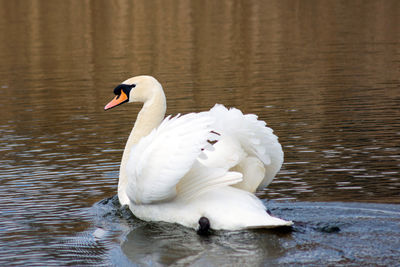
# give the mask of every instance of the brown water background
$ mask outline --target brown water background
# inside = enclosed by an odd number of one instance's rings
[[[259,194],[259,198],[290,201],[400,203],[400,1],[113,1],[17,1],[0,0],[0,244],[3,250],[0,254],[6,264],[37,264],[46,259],[47,264],[58,263],[51,248],[55,238],[64,238],[89,229],[92,224],[88,210],[97,202],[116,193],[119,163],[126,140],[140,105],[124,105],[105,113],[102,108],[113,96],[112,89],[126,78],[141,74],[153,75],[163,84],[167,97],[169,114],[207,110],[217,103],[238,107],[245,113],[255,113],[276,131],[285,153],[285,163],[273,183]]]

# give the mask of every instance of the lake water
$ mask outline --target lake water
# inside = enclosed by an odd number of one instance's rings
[[[102,1],[0,1],[0,265],[36,266],[67,265],[158,265],[231,266],[254,265],[397,265],[400,257],[400,1]],[[274,214],[296,222],[292,230],[220,232],[208,237],[201,237],[191,230],[175,225],[140,222],[110,198],[116,194],[119,164],[125,143],[140,105],[124,105],[105,113],[102,108],[113,96],[113,88],[125,79],[140,74],[152,74],[163,84],[168,100],[168,114],[207,110],[217,102],[256,114],[276,131],[285,153],[285,163],[273,183],[257,194]]]

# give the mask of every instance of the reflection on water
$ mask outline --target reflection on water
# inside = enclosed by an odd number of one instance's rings
[[[264,233],[252,231],[228,232],[217,233],[208,237],[199,236],[195,232],[177,225],[148,224],[130,231],[122,245],[122,250],[131,262],[143,265],[155,265],[159,264],[168,265],[174,264],[175,265],[185,266],[193,264],[199,266],[258,266],[263,263],[267,259],[272,259],[283,256],[285,253],[280,244],[280,239],[278,235],[265,232]]]
[[[102,109],[111,96],[115,85],[133,75],[150,74],[158,78],[165,88],[168,100],[168,114],[209,109],[216,102],[238,107],[246,113],[256,113],[276,131],[285,150],[285,164],[274,182],[258,195],[262,198],[299,201],[328,201],[400,203],[400,108],[399,78],[400,52],[400,5],[398,1],[178,1],[0,1],[0,132],[0,227],[0,265],[56,265],[94,263],[116,261],[129,263],[129,259],[115,247],[131,225],[113,221],[114,233],[109,226],[93,235],[93,216],[97,226],[99,217],[92,213],[92,204],[116,193],[119,162],[124,144],[139,106],[130,105],[105,113]],[[268,262],[275,257],[287,257],[262,247],[262,243],[285,244],[285,238],[296,237],[296,232],[288,236],[262,236],[247,232],[215,236],[206,241],[182,230],[173,228],[168,232],[190,236],[191,247],[167,253],[173,255],[200,255],[192,261],[220,263],[222,258],[211,253],[228,253],[229,247],[254,245],[261,258],[251,257],[255,261]],[[145,225],[128,234],[122,246],[124,251],[136,245],[131,237],[144,235],[157,244],[148,251],[150,262],[163,253],[165,246],[157,241],[157,234],[163,235],[164,227]],[[94,245],[87,250],[65,249],[76,241]],[[354,223],[354,231],[344,237],[354,240],[363,234]],[[292,250],[295,260],[302,259],[308,250]],[[127,253],[140,262],[144,254]],[[399,237],[394,234],[391,240],[398,245]],[[236,253],[245,255],[249,251],[237,249]],[[105,244],[98,235],[107,236]],[[234,242],[236,236],[245,243]],[[284,245],[282,253],[287,253],[288,247]],[[292,220],[290,212],[283,215]],[[170,243],[180,239],[168,238]],[[331,249],[323,251],[336,255]],[[310,262],[314,254],[308,252]],[[385,203],[380,209],[391,206]]]
[[[400,205],[326,202],[292,202],[284,203],[271,201],[267,205],[274,214],[284,218],[292,218],[295,222],[293,228],[249,231],[218,231],[209,236],[199,236],[193,231],[178,225],[163,223],[147,223],[134,218],[126,209],[118,207],[116,195],[112,200],[102,201],[94,205],[94,226],[76,236],[68,238],[58,246],[58,259],[69,259],[74,265],[91,264],[119,265],[162,266],[166,265],[181,266],[271,266],[315,265],[319,266],[336,265],[370,265],[371,263],[388,266],[398,262],[400,245],[400,233],[392,231],[400,225]]]

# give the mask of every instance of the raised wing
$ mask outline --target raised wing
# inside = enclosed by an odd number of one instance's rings
[[[126,169],[128,181],[126,192],[131,201],[138,204],[146,204],[168,200],[176,196],[176,185],[180,180],[191,168],[197,158],[208,144],[207,140],[212,140],[216,138],[216,135],[212,133],[210,126],[215,122],[213,118],[204,114],[192,113],[181,116],[167,117],[158,128],[154,130],[147,136],[141,139],[132,149]]]
[[[228,109],[222,105],[216,104],[208,113],[216,120],[213,126],[213,130],[221,134],[221,141],[228,137],[238,142],[240,146],[248,155],[256,157],[264,163],[265,167],[265,176],[259,186],[259,188],[266,186],[271,182],[283,163],[283,153],[282,148],[278,140],[277,136],[273,134],[273,130],[271,128],[267,127],[265,122],[258,119],[257,115],[251,114],[244,115],[240,110],[233,108]]]

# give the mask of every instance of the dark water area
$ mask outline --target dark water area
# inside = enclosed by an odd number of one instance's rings
[[[400,258],[400,1],[39,1],[0,1],[0,265],[34,266],[67,265],[193,265],[197,266],[322,265],[397,265]],[[126,105],[105,113],[103,108],[113,95],[112,89],[125,79],[140,74],[154,75],[161,83],[168,97],[168,114],[207,110],[217,103],[238,107],[245,113],[255,113],[276,131],[285,153],[285,162],[273,183],[258,194],[275,215],[296,222],[292,230],[221,232],[209,237],[200,237],[190,230],[174,225],[141,222],[107,198],[116,194],[119,164],[125,143],[140,105]]]

